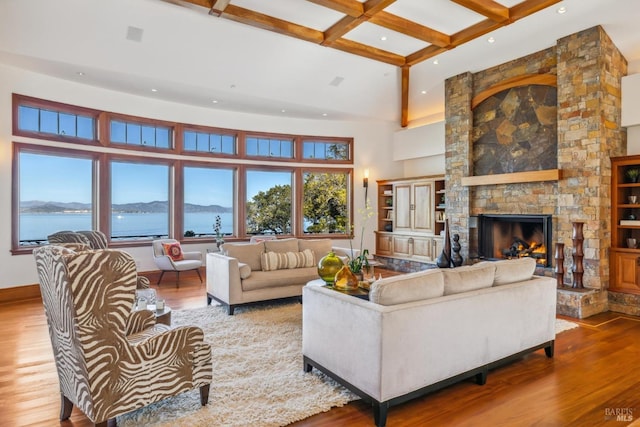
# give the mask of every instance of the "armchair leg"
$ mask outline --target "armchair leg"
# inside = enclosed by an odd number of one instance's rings
[[[208,402],[209,396],[210,384],[206,384],[206,385],[200,387],[199,392],[200,390],[200,396],[201,404],[202,406],[206,406]]]
[[[60,397],[61,397],[61,401],[60,420],[62,421],[66,420],[70,417],[73,407],[73,403],[65,396],[61,392]]]
[[[199,279],[202,285],[203,281],[202,277],[201,275],[199,267],[197,270],[196,268],[196,271],[198,275]]]
[[[157,284],[159,286],[163,276],[165,272],[166,271],[162,270],[158,281]]]
[[[179,281],[180,271],[176,271],[176,288],[179,288]]]

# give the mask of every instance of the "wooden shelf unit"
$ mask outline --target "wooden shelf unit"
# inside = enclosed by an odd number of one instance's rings
[[[630,182],[626,175],[627,171],[631,169],[640,169],[640,155],[611,157],[612,169],[612,182],[611,191],[612,195],[611,220],[612,227],[610,257],[610,290],[615,292],[628,293],[640,295],[640,179],[636,182]],[[629,247],[626,239],[636,239],[637,244],[635,248]],[[623,224],[622,221],[632,221],[637,220],[639,224]],[[638,200],[634,203],[630,203],[629,196],[636,196]]]

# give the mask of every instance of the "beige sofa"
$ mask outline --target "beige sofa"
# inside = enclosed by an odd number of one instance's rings
[[[215,300],[227,306],[229,315],[233,315],[235,307],[253,302],[294,297],[301,297],[303,286],[308,282],[318,278],[317,267],[318,261],[332,250],[341,256],[346,256],[348,250],[332,247],[331,239],[316,239],[310,240],[290,238],[286,239],[267,240],[255,243],[226,243],[222,245],[220,253],[208,253],[206,261],[207,293],[208,304]]]
[[[555,334],[556,282],[553,278],[533,276],[535,261],[530,258],[510,261],[485,262],[472,266],[453,269],[435,269],[382,279],[372,284],[368,302],[322,286],[306,286],[303,290],[303,368],[308,372],[315,367],[337,380],[373,406],[376,426],[385,426],[388,407],[473,376],[479,384],[485,384],[488,370],[525,353],[544,348],[548,358],[553,356]]]

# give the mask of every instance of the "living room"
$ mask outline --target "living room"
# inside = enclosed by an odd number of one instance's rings
[[[190,44],[186,31],[175,23],[184,18],[192,30],[206,34],[213,18],[198,10],[168,2],[144,1],[130,5],[119,1],[116,6],[94,4],[85,6],[66,1],[56,5],[38,6],[9,2],[2,6],[14,18],[3,26],[0,47],[0,91],[3,101],[0,105],[0,160],[3,177],[0,197],[7,201],[0,210],[3,226],[0,234],[4,250],[0,258],[5,269],[0,280],[0,288],[10,299],[17,289],[34,285],[38,280],[33,257],[29,254],[12,254],[14,234],[12,227],[12,143],[37,144],[37,139],[16,137],[12,131],[12,95],[16,94],[139,117],[243,130],[331,137],[349,137],[354,139],[353,186],[354,211],[365,198],[365,190],[361,184],[366,168],[372,188],[381,179],[444,174],[459,194],[456,200],[468,198],[469,188],[457,185],[469,170],[459,164],[468,153],[445,144],[451,138],[450,129],[445,132],[445,81],[455,75],[445,75],[433,89],[441,99],[440,110],[430,110],[425,106],[409,104],[409,127],[400,126],[401,101],[399,92],[370,93],[367,86],[386,79],[400,81],[400,68],[369,60],[345,58],[331,75],[316,76],[313,84],[322,85],[326,98],[318,98],[316,112],[322,119],[294,115],[297,100],[275,95],[270,102],[266,92],[259,92],[265,105],[277,100],[276,113],[266,114],[249,110],[240,111],[207,105],[201,99],[198,105],[178,101],[182,92],[194,92],[189,83],[206,70],[164,67],[167,57],[138,61],[144,50],[140,44],[125,37],[127,26],[145,29],[143,39],[157,37],[177,51]],[[640,154],[640,109],[637,104],[639,57],[630,55],[621,90],[621,123],[626,134],[610,155]],[[330,103],[351,105],[346,95],[335,94],[327,84],[336,76],[343,76],[347,85],[356,85],[357,76],[350,70],[353,60],[370,62],[371,83],[359,82],[357,88],[370,106],[384,104],[385,119],[371,120],[369,111],[345,113],[341,108],[329,109]],[[190,55],[217,55],[228,60],[229,41],[244,34],[238,25],[227,22],[228,36],[215,38],[206,48],[186,52],[177,62],[187,63]],[[451,210],[453,230],[462,236],[465,257],[469,256],[470,243],[468,220],[477,214],[477,204],[460,204],[465,216]],[[568,206],[574,188],[609,185],[606,170],[598,179],[565,175],[578,181],[565,188],[559,199]],[[70,40],[91,33],[94,26],[118,37],[107,42],[88,38],[86,42],[48,54],[54,44],[69,46]],[[148,246],[126,248],[139,263],[139,271],[156,271]],[[558,238],[569,244],[571,237],[570,222],[576,219],[576,210],[570,209],[557,224]],[[222,79],[218,93],[232,96],[235,90],[245,97],[252,90],[227,77]],[[491,65],[460,70],[476,73],[545,50],[540,49],[493,61]],[[262,84],[275,88],[301,85],[298,75],[281,70],[285,83],[270,80]],[[608,245],[588,244],[590,259],[601,263]],[[605,190],[598,202],[602,210],[592,220],[599,224],[610,221],[606,206]],[[131,80],[127,92],[110,86],[108,74]],[[98,22],[100,14],[125,13],[128,19],[110,23]],[[268,64],[285,59],[253,52],[255,60]],[[36,25],[46,28],[42,33],[51,39],[48,44],[40,37],[29,37]],[[364,247],[375,248],[373,229],[362,236]],[[611,225],[599,227],[594,239],[606,241]],[[589,264],[591,271],[604,276],[609,266]],[[187,245],[189,250],[206,252],[211,243]],[[608,31],[607,24],[596,20],[615,44],[616,27]],[[53,71],[37,70],[38,56]],[[325,60],[324,47],[314,47],[314,54]],[[354,214],[354,230],[361,230],[362,219]],[[442,139],[431,144],[423,144],[425,137]],[[419,70],[414,67],[410,78],[418,80]],[[73,28],[77,24],[77,28],[64,34],[57,27]],[[568,11],[579,4],[565,1]],[[558,39],[576,34],[577,30],[564,33]],[[336,240],[337,245],[348,246],[348,240]],[[269,34],[270,42],[284,36]],[[587,287],[593,286],[593,276],[588,276]],[[80,24],[75,22],[78,16],[87,16]],[[172,87],[160,86],[168,81],[176,84]],[[545,199],[545,190],[540,190],[540,201]],[[149,92],[158,83],[159,93]],[[375,191],[368,191],[374,205]],[[606,283],[597,283],[596,288],[606,288]],[[303,49],[304,42],[298,41],[297,49]],[[601,139],[610,138],[602,130]],[[305,74],[302,65],[296,73]],[[62,148],[65,143],[52,143]],[[418,96],[412,93],[411,103]],[[604,156],[599,166],[606,164]],[[297,88],[304,96],[307,91]],[[289,55],[297,55],[295,48]]]

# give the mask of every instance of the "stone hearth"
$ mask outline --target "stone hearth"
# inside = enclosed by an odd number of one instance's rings
[[[476,218],[479,214],[508,214],[553,215],[552,241],[565,243],[565,285],[571,283],[572,221],[584,222],[584,291],[574,293],[571,288],[559,290],[558,312],[576,317],[585,317],[608,310],[607,291],[609,278],[610,218],[611,156],[626,155],[626,131],[621,126],[621,79],[627,72],[627,62],[602,28],[598,26],[560,39],[555,46],[519,59],[476,73],[469,72],[447,79],[445,88],[446,144],[445,150],[447,199],[446,211],[452,233],[460,234],[465,260],[473,259],[478,253]],[[554,158],[534,162],[537,166],[556,163],[563,176],[558,181],[517,182],[491,185],[463,186],[461,178],[475,176],[473,157],[474,139],[473,101],[476,96],[508,82],[531,75],[544,75],[557,85],[557,150]],[[520,158],[536,156],[537,145],[520,141],[518,149],[530,147],[532,151],[520,153]],[[545,268],[539,274],[553,275],[552,268]],[[542,121],[549,121],[546,114]]]

